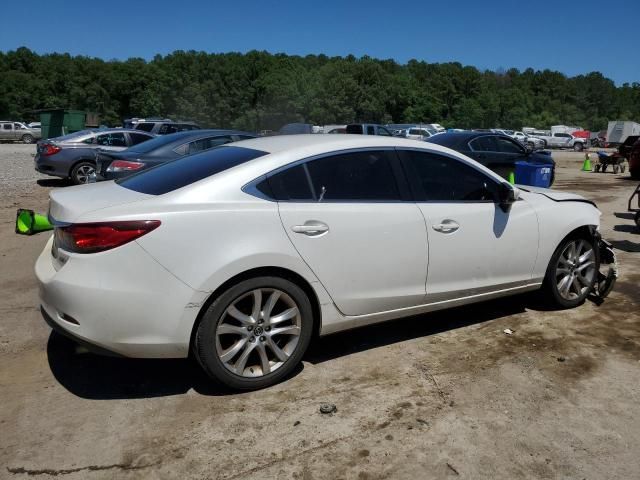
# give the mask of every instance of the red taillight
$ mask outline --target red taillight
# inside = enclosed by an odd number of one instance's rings
[[[43,144],[42,146],[41,155],[46,156],[54,155],[55,154],[61,151],[61,148],[55,145],[51,144]]]
[[[118,247],[136,239],[150,232],[159,226],[161,222],[157,220],[144,220],[140,221],[122,221],[98,223],[74,224],[64,227],[55,228],[55,237],[56,247],[75,253],[95,253]]]
[[[144,163],[134,161],[120,160],[114,160],[107,168],[107,172],[135,171],[144,167]]]

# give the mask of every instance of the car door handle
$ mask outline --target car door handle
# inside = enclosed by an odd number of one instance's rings
[[[316,221],[307,221],[302,225],[296,225],[291,227],[292,231],[296,233],[300,233],[309,236],[316,236],[320,235],[329,231],[329,226],[322,222]]]
[[[436,231],[443,233],[453,233],[459,229],[459,224],[453,220],[446,219],[441,222],[443,223],[433,225],[432,228]]]

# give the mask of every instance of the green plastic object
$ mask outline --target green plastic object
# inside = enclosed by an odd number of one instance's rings
[[[37,214],[32,210],[26,209],[18,209],[16,217],[15,233],[22,235],[33,235],[45,231],[49,231],[54,228],[48,220],[47,215]]]
[[[513,185],[515,184],[515,177],[514,172],[510,172],[508,178],[508,182]]]

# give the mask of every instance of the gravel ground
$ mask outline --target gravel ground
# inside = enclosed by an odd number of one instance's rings
[[[114,478],[331,479],[443,478],[494,479],[637,479],[640,466],[640,239],[626,210],[626,199],[636,184],[619,175],[580,172],[581,154],[554,152],[558,165],[556,189],[575,191],[595,200],[603,213],[601,230],[618,248],[621,275],[613,293],[601,306],[591,301],[569,311],[547,311],[530,296],[520,296],[368,327],[320,339],[306,356],[302,367],[288,380],[269,389],[247,393],[230,392],[211,384],[189,360],[136,360],[99,357],[84,352],[50,331],[40,318],[33,265],[48,236],[19,237],[12,232],[16,205],[45,210],[49,188],[64,184],[58,181],[35,182],[41,177],[31,169],[33,146],[0,145],[0,410],[0,478],[110,479]],[[332,416],[318,413],[321,402],[338,405]]]

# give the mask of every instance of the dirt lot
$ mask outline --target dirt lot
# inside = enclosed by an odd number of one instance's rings
[[[34,146],[0,145],[0,433],[0,478],[209,478],[232,479],[291,478],[295,479],[464,478],[638,479],[640,462],[640,237],[626,211],[626,199],[635,184],[620,175],[579,172],[582,156],[566,152],[553,154],[560,164],[556,188],[578,192],[595,201],[603,212],[603,234],[617,246],[622,271],[616,289],[602,306],[591,302],[571,311],[546,311],[529,295],[374,326],[322,339],[313,346],[300,370],[288,381],[263,391],[238,394],[210,385],[192,362],[113,359],[89,355],[50,331],[40,317],[33,265],[46,240],[47,234],[26,238],[12,234],[16,205],[45,211],[48,190],[62,182],[46,180],[39,186],[31,161]],[[336,403],[338,410],[333,416],[318,413],[321,402]],[[511,336],[503,334],[504,328],[515,330]]]

